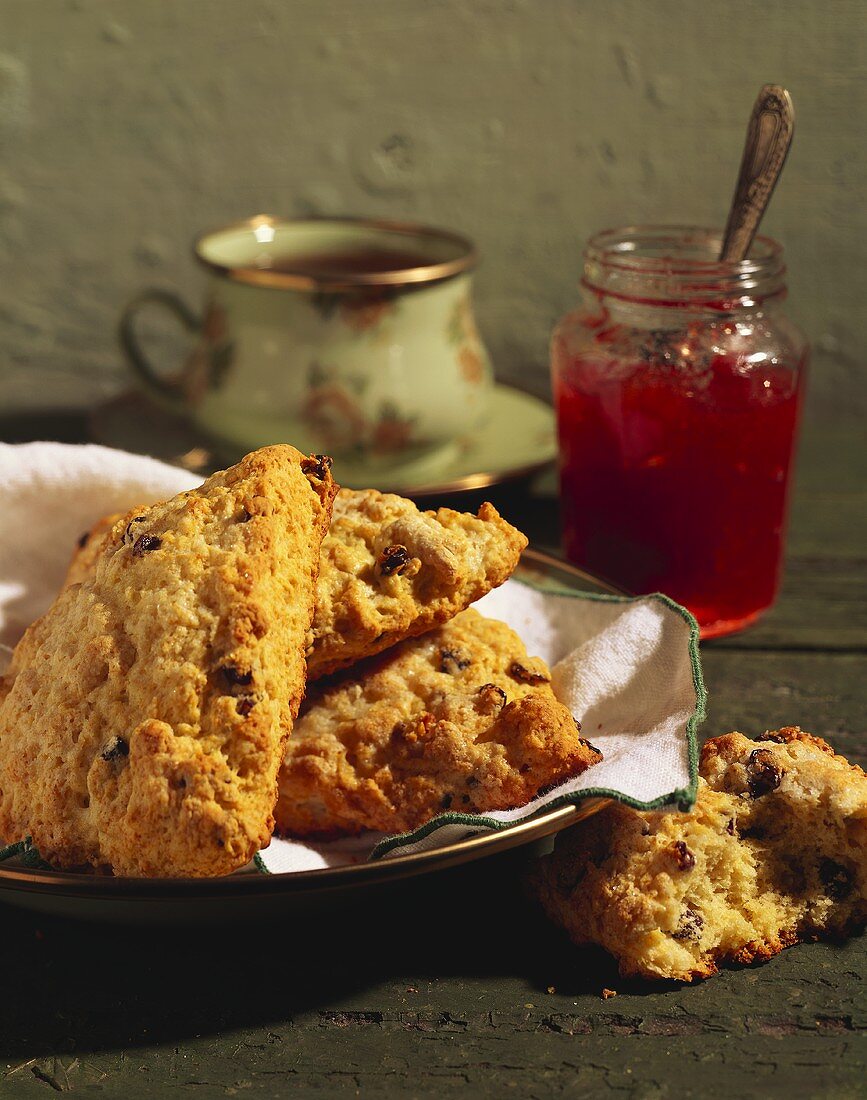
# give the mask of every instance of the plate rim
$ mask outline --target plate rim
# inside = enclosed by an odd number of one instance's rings
[[[194,878],[124,878],[25,868],[0,868],[0,889],[109,902],[133,899],[158,901],[206,900],[291,895],[317,895],[402,880],[442,870],[525,845],[552,835],[601,809],[610,799],[593,795],[579,803],[561,806],[496,832],[476,834],[441,847],[410,853],[392,858],[355,864],[279,873],[244,872],[220,877]]]
[[[0,891],[6,890],[108,902],[128,899],[171,900],[273,896],[284,894],[313,895],[400,880],[452,867],[527,844],[552,835],[599,810],[612,799],[596,795],[577,803],[558,806],[493,832],[477,833],[442,846],[363,863],[280,873],[251,872],[206,878],[136,878],[0,865]],[[631,595],[608,580],[534,547],[528,547],[521,556],[521,564],[559,570],[585,585],[589,584],[617,597]]]

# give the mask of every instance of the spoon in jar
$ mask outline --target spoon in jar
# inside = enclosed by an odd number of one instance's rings
[[[721,262],[737,263],[745,259],[783,167],[792,139],[794,128],[794,110],[790,93],[780,85],[764,85],[755,102],[749,122],[740,170],[724,235],[720,258]]]

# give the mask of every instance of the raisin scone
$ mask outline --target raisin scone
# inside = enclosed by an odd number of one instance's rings
[[[309,691],[286,751],[280,774],[276,815],[278,832],[286,835],[327,837],[373,830],[393,833],[414,829],[445,810],[476,813],[523,805],[547,786],[578,774],[601,759],[601,754],[581,736],[572,714],[552,693],[549,671],[541,659],[529,657],[518,636],[507,626],[469,609],[435,630],[396,647]]]
[[[706,742],[701,755],[698,798],[691,813],[640,812],[614,802],[578,826],[559,834],[553,855],[540,860],[530,879],[547,912],[578,943],[597,942],[618,958],[622,974],[687,981],[716,974],[720,963],[764,961],[798,941],[843,936],[867,921],[867,776],[821,740],[790,726],[753,740],[734,732]]]
[[[476,516],[446,508],[421,513],[410,500],[372,490],[358,491],[342,490],[336,499],[330,531],[323,543],[313,645],[308,661],[310,679],[326,675],[380,652],[401,640],[422,634],[446,621],[511,576],[528,539],[499,516],[493,505],[483,503]]]
[[[305,649],[312,619],[319,554],[336,490],[327,462],[284,445],[257,451],[194,490],[128,515],[113,526],[83,582],[65,589],[50,610],[27,631],[14,652],[0,708],[0,835],[11,841],[30,835],[43,858],[60,867],[92,865],[130,876],[200,876],[225,874],[246,863],[271,837],[278,765],[305,687]]]
[[[475,516],[446,508],[421,513],[410,500],[372,490],[342,490],[335,500],[331,527],[322,544],[312,649],[308,657],[308,675],[311,680],[327,675],[441,624],[505,581],[514,570],[528,539],[503,519],[492,505],[484,503]],[[66,584],[78,583],[89,572],[89,561],[106,525],[118,517],[108,517],[83,538],[67,573]]]

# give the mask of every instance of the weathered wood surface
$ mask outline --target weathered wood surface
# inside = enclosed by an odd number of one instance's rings
[[[4,942],[0,1010],[0,1096],[45,1097],[57,1090],[123,1096],[354,1095],[681,1098],[784,1097],[861,1098],[867,1087],[867,940],[797,947],[760,968],[732,970],[696,987],[650,986],[620,980],[606,955],[572,948],[524,898],[521,886],[522,856],[511,856],[403,886],[375,901],[313,922],[196,933],[86,927],[0,908],[0,931]],[[711,705],[705,733],[800,723],[867,765],[867,677],[864,581],[866,489],[855,437],[839,440],[820,475],[811,467],[794,510],[790,569],[781,604],[753,634],[707,646],[703,658]],[[602,988],[618,990],[615,999],[602,1000]]]
[[[46,1081],[65,1088],[99,1087],[126,1095],[273,1095],[290,1086],[301,1095],[366,1094],[505,1096],[601,1096],[611,1088],[628,1097],[685,1096],[726,1098],[763,1095],[863,1096],[867,961],[863,943],[793,949],[759,970],[731,971],[695,988],[651,988],[621,981],[606,957],[574,949],[522,901],[516,864],[504,864],[408,887],[375,911],[355,911],[318,924],[195,935],[83,929],[8,915],[4,983],[16,996],[4,999],[2,1048],[7,1068],[2,1095],[47,1096]],[[619,990],[616,999],[602,1000],[603,987]]]

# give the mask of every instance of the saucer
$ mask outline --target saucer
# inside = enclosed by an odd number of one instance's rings
[[[351,459],[335,459],[334,474],[339,484],[351,488],[374,487],[416,498],[472,491],[530,476],[550,464],[557,454],[554,410],[539,398],[500,382],[492,390],[488,417],[472,439],[457,441],[431,454],[402,465],[363,465]],[[90,418],[90,437],[95,443],[148,455],[204,475],[241,458],[241,454],[207,436],[185,418],[169,413],[138,392],[128,391],[95,409]]]

